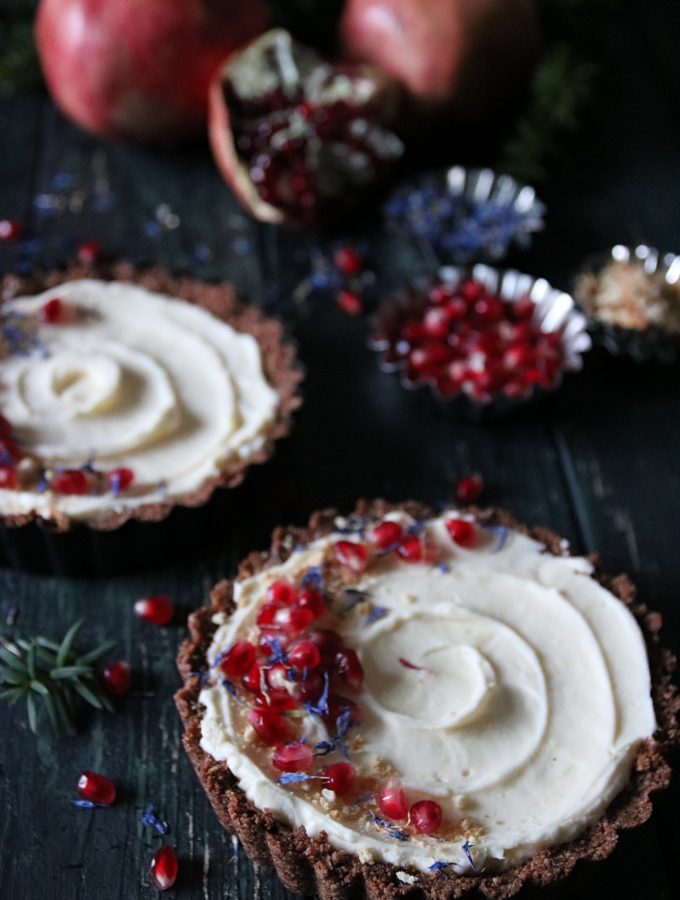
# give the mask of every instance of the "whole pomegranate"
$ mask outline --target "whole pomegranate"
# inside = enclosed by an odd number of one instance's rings
[[[538,28],[532,0],[348,0],[341,20],[341,38],[343,54],[346,58],[376,65],[403,84],[418,105],[428,108],[452,106],[461,114],[482,115],[501,99],[509,95],[525,75],[538,43]]]
[[[41,0],[35,28],[37,46],[48,87],[58,107],[84,128],[99,134],[145,142],[175,141],[199,132],[206,120],[208,84],[216,69],[231,52],[267,28],[268,16],[264,0],[73,0]]]
[[[210,139],[217,165],[241,202],[256,218],[266,222],[304,227],[335,222],[347,206],[385,177],[404,150],[401,141],[385,127],[398,108],[394,82],[375,69],[365,66],[333,65],[321,59],[314,51],[295,42],[287,31],[274,28],[231,57],[214,78],[210,91]]]

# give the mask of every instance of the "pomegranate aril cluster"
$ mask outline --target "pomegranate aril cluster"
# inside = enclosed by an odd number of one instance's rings
[[[402,148],[398,140],[371,121],[371,110],[348,99],[313,100],[307,96],[304,79],[297,88],[286,92],[277,87],[259,98],[246,100],[240,97],[230,81],[225,88],[225,101],[230,111],[237,152],[245,165],[255,189],[262,200],[283,211],[290,221],[305,225],[311,224],[320,216],[324,199],[332,197],[345,202],[350,185],[363,186],[379,177],[386,165],[401,154]],[[333,92],[329,87],[324,93],[330,98]],[[354,261],[345,260],[352,269]]]
[[[413,829],[420,834],[435,834],[441,826],[443,819],[443,812],[440,805],[435,801],[428,799],[420,799],[410,805],[406,792],[397,779],[390,779],[377,791],[376,800],[380,812],[389,819],[398,822],[407,820]]]
[[[337,689],[360,692],[363,682],[363,669],[356,651],[344,645],[341,635],[332,628],[320,627],[319,620],[327,614],[323,591],[303,578],[299,584],[281,578],[269,584],[255,621],[258,631],[253,640],[237,640],[221,655],[216,664],[220,673],[245,704],[245,719],[260,743],[271,750],[271,766],[283,775],[312,772],[316,763],[313,747],[300,737],[300,713],[322,716],[331,733],[343,715],[349,727],[359,724],[361,716],[358,706]],[[320,789],[334,790],[339,796],[351,792],[357,778],[352,764],[331,764],[311,776]]]
[[[413,290],[404,305],[381,325],[374,339],[376,346],[382,349],[384,363],[404,368],[408,382],[417,385],[428,382],[443,398],[465,394],[483,405],[500,396],[523,398],[529,396],[535,386],[551,390],[559,385],[564,367],[563,337],[560,331],[544,332],[534,318],[535,306],[529,297],[508,300],[490,291],[478,281],[468,278],[456,284],[439,281],[423,292]]]
[[[93,494],[100,494],[110,491],[116,496],[130,488],[134,480],[134,473],[131,469],[122,467],[105,473],[98,471],[88,462],[80,468],[46,468],[37,457],[33,457],[20,446],[14,438],[12,425],[4,416],[0,415],[0,489],[41,490],[50,489],[55,493],[65,496],[81,496]],[[44,309],[54,303],[63,303],[57,297],[45,304]],[[20,464],[23,459],[29,464],[26,470]],[[54,315],[61,315],[58,308]]]
[[[363,690],[364,670],[356,649],[345,646],[341,633],[326,624],[333,623],[333,614],[326,603],[324,593],[317,585],[325,582],[318,567],[312,579],[310,569],[298,583],[282,578],[270,582],[255,617],[256,633],[233,643],[214,663],[232,694],[236,694],[246,722],[269,757],[276,780],[283,786],[305,781],[346,801],[367,786],[350,760],[343,759],[320,766],[317,756],[335,752],[349,728],[361,725],[362,709],[345,692],[356,695]],[[373,564],[392,553],[399,562],[436,565],[442,549],[436,545],[423,522],[385,518],[330,543],[324,562],[344,586],[355,582]],[[379,787],[372,783],[373,807],[388,820],[401,823],[410,834],[437,835],[445,819],[441,805],[428,797],[408,796],[397,778],[391,778]],[[452,512],[443,520],[452,545],[470,550],[477,546],[479,536],[475,522]],[[314,748],[301,733],[301,717],[305,714],[321,718],[327,726],[330,739]],[[382,827],[371,812],[368,817]]]
[[[348,541],[338,541],[334,546],[335,555],[339,562],[352,573],[360,574],[368,568],[374,556],[383,556],[394,552],[406,563],[435,563],[437,559],[437,549],[417,527],[414,532],[398,522],[386,519],[374,527],[366,542]]]

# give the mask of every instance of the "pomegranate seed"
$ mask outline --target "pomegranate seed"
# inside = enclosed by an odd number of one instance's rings
[[[424,374],[446,362],[450,361],[452,353],[449,347],[437,344],[428,344],[430,345],[413,350],[409,357],[409,362],[412,368],[417,372]]]
[[[46,302],[38,311],[38,317],[40,321],[46,324],[66,324],[73,321],[74,315],[72,307],[59,298],[55,297]]]
[[[130,487],[134,480],[134,473],[132,469],[124,467],[120,467],[112,470],[107,473],[107,481],[110,489],[116,494],[122,491],[126,491]]]
[[[411,563],[421,562],[423,559],[423,546],[419,537],[415,535],[411,535],[406,537],[398,547],[397,550],[398,555],[405,561]]]
[[[288,655],[288,659],[291,665],[301,670],[305,669],[310,670],[316,669],[321,663],[321,654],[316,644],[310,640],[303,640],[293,646]]]
[[[116,789],[115,785],[111,780],[100,774],[92,771],[84,771],[78,779],[77,788],[78,795],[83,799],[98,804],[109,805],[113,804],[116,798]]]
[[[14,440],[8,437],[0,438],[0,458],[5,465],[19,461],[24,455],[22,450]]]
[[[362,666],[356,651],[350,648],[346,648],[338,651],[336,655],[336,670],[346,685],[355,691],[359,691],[363,684],[364,674]]]
[[[248,710],[247,719],[259,738],[264,744],[272,746],[284,743],[291,736],[288,725],[283,715],[276,711],[271,711],[261,708]]]
[[[304,703],[309,701],[314,702],[320,697],[324,689],[325,684],[325,680],[321,671],[318,669],[311,671],[307,671],[306,676],[299,684],[297,690],[297,695],[300,702]]]
[[[532,319],[536,308],[535,303],[528,297],[523,297],[516,301],[512,306],[512,313],[517,321],[528,321]]]
[[[470,548],[476,544],[477,538],[477,534],[476,529],[473,523],[467,520],[459,519],[450,519],[446,521],[446,527],[453,541],[457,544],[463,547]]]
[[[140,618],[148,621],[156,625],[165,625],[171,622],[175,614],[175,608],[173,603],[167,595],[158,594],[148,596],[137,601],[134,605],[134,612]]]
[[[296,591],[294,586],[288,582],[283,580],[278,580],[271,583],[267,589],[267,600],[272,603],[280,605],[290,606],[296,601]]]
[[[325,605],[323,596],[320,591],[312,588],[305,588],[298,593],[296,605],[300,608],[309,610],[313,613],[315,618],[320,617],[325,611]]]
[[[449,320],[457,320],[462,318],[466,315],[467,309],[467,305],[464,300],[457,298],[453,298],[446,305],[446,310]]]
[[[460,480],[457,484],[455,489],[456,497],[462,504],[467,505],[477,502],[480,499],[484,489],[484,482],[480,475],[472,475]]]
[[[89,264],[94,262],[99,258],[101,251],[101,244],[97,241],[91,240],[80,244],[77,249],[77,259],[84,264]]]
[[[0,414],[0,438],[8,438],[12,436],[13,430],[12,426],[8,419],[4,416]]]
[[[163,845],[153,854],[150,864],[150,871],[153,884],[159,891],[165,891],[171,888],[175,883],[179,869],[177,854],[174,848],[169,845]]]
[[[265,603],[260,609],[256,618],[256,624],[259,626],[269,626],[273,625],[277,614],[281,608],[277,603]]]
[[[379,808],[384,815],[391,819],[401,821],[407,818],[409,811],[409,807],[406,794],[400,783],[394,779],[390,779],[380,790],[377,795],[377,801]]]
[[[415,344],[422,340],[425,336],[425,331],[423,325],[418,322],[409,322],[404,325],[402,332],[404,339],[412,344]]]
[[[345,275],[354,276],[360,273],[363,266],[361,257],[357,250],[350,246],[344,246],[337,249],[334,255],[334,261],[336,266],[341,273]]]
[[[379,550],[385,550],[392,548],[402,540],[403,534],[403,527],[397,522],[387,520],[380,523],[373,529],[372,538],[373,542]]]
[[[363,311],[363,303],[359,294],[353,291],[341,290],[337,296],[337,303],[341,310],[347,314],[353,316],[359,316]]]
[[[345,566],[353,572],[358,574],[363,572],[366,568],[368,563],[368,551],[364,544],[342,540],[338,542],[334,545],[335,554],[340,563]]]
[[[474,310],[477,317],[486,323],[499,321],[503,315],[503,305],[501,301],[493,297],[487,295],[482,297],[475,302]]]
[[[0,222],[0,242],[9,241],[14,241],[20,239],[24,230],[22,225],[19,221],[10,219],[2,219]]]
[[[332,791],[338,796],[344,796],[352,791],[356,783],[356,772],[353,765],[347,762],[340,762],[324,767],[321,772],[324,777],[323,786]]]
[[[262,688],[262,668],[256,663],[242,676],[242,683],[247,690],[254,692],[259,692]]]
[[[532,348],[523,343],[517,343],[511,345],[504,354],[502,360],[504,367],[509,370],[514,370],[532,364],[536,358]]]
[[[265,670],[265,679],[267,684],[270,688],[288,691],[289,684],[288,671],[288,667],[282,663],[278,663]]]
[[[363,715],[360,707],[350,699],[338,694],[331,694],[328,699],[328,714],[323,718],[327,723],[332,726],[336,723],[338,718],[344,713],[346,709],[350,709],[350,724],[354,726],[360,725],[363,719]]]
[[[413,804],[410,809],[409,816],[410,822],[417,831],[422,834],[434,834],[440,827],[442,822],[443,816],[442,810],[439,804],[431,800],[421,800]]]
[[[439,308],[433,308],[426,312],[423,319],[423,327],[426,334],[431,338],[440,339],[446,338],[449,332],[449,318],[445,309]]]
[[[103,685],[106,691],[111,695],[117,697],[123,696],[129,693],[132,685],[132,673],[130,665],[125,661],[116,661],[106,666],[103,671],[102,678]]]
[[[511,342],[524,343],[530,342],[535,333],[535,332],[530,323],[526,322],[521,322],[511,326],[508,330],[509,339]]]
[[[255,662],[256,655],[254,646],[249,641],[237,641],[228,650],[220,663],[220,669],[228,678],[232,679],[248,672],[252,667]]]
[[[521,398],[528,395],[530,388],[527,384],[522,381],[518,380],[516,381],[509,381],[504,385],[503,390],[508,397],[515,398]]]
[[[314,756],[310,746],[301,741],[296,741],[276,748],[272,758],[272,765],[279,770],[286,772],[306,772],[312,767],[314,760]]]
[[[339,633],[331,629],[317,629],[307,634],[307,639],[315,643],[319,649],[323,661],[330,664],[334,659],[337,651],[343,646],[343,641]]]
[[[256,694],[254,701],[256,707],[265,711],[281,713],[291,711],[299,708],[299,700],[286,688],[280,688],[272,687]]]
[[[273,655],[277,646],[283,651],[286,651],[290,642],[289,638],[276,628],[266,626],[261,628],[258,639],[258,647],[259,651],[264,657],[269,658]]]
[[[296,606],[279,608],[274,617],[274,624],[281,629],[287,634],[292,637],[302,633],[306,630],[316,617],[312,609]]]
[[[55,473],[52,479],[51,484],[52,490],[58,493],[66,495],[83,495],[89,492],[90,487],[88,478],[84,472],[78,469],[72,469]]]
[[[0,465],[0,489],[12,489],[16,487],[18,482],[17,473],[14,466],[4,465]]]
[[[428,298],[433,304],[444,304],[454,297],[454,291],[450,285],[441,284],[433,286],[429,291]]]
[[[465,300],[475,302],[484,294],[484,288],[482,284],[469,278],[459,286],[458,292]]]

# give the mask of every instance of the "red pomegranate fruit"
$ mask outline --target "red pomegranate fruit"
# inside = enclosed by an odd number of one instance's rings
[[[377,65],[402,84],[419,106],[431,107],[452,106],[462,115],[482,115],[501,99],[509,96],[524,79],[538,44],[538,27],[532,0],[348,0],[341,21],[341,39],[343,55],[350,60]]]
[[[404,150],[400,140],[385,127],[397,110],[398,91],[393,83],[377,70],[363,66],[333,65],[322,60],[314,51],[295,42],[287,31],[274,28],[231,57],[212,81],[209,104],[210,138],[216,162],[241,203],[260,221],[306,227],[323,222],[326,217],[336,218],[343,205],[384,177]]]
[[[215,71],[232,52],[268,27],[268,14],[264,0],[120,0],[42,0],[36,19],[36,43],[49,90],[62,111],[85,129],[102,135],[144,142],[176,141],[200,132],[206,121],[208,85]]]

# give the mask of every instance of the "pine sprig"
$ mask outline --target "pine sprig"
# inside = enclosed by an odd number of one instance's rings
[[[33,36],[34,3],[23,3],[0,12],[0,95],[13,92],[36,82],[41,76]]]
[[[25,699],[29,726],[32,732],[37,734],[39,723],[39,699],[55,734],[65,732],[72,736],[75,732],[75,714],[82,701],[97,709],[113,710],[112,704],[100,685],[94,663],[111,651],[116,642],[107,641],[91,651],[81,654],[74,649],[75,641],[84,621],[79,619],[69,629],[60,644],[42,636],[12,641],[0,637],[0,698],[13,704]]]
[[[535,70],[531,86],[529,105],[523,116],[519,119],[514,135],[504,146],[498,168],[524,182],[535,183],[546,177],[546,163],[559,153],[559,144],[565,133],[572,132],[578,128],[583,109],[590,95],[597,67],[576,58],[570,47],[564,44],[557,44],[545,57]]]

